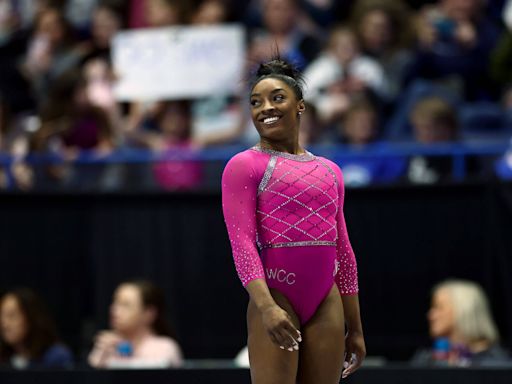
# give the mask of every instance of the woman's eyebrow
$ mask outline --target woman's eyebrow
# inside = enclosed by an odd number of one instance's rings
[[[270,93],[272,94],[280,92],[285,92],[286,94],[286,90],[281,88],[277,88],[273,90]],[[261,96],[260,93],[254,93],[249,97],[254,97]]]

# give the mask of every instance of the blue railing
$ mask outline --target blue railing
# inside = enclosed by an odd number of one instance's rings
[[[317,155],[335,159],[342,164],[357,158],[374,159],[395,158],[399,157],[406,158],[413,156],[447,156],[452,158],[453,164],[453,178],[458,179],[464,179],[466,172],[466,165],[468,156],[502,156],[510,147],[510,143],[504,139],[504,141],[464,143],[452,143],[429,145],[405,142],[401,143],[380,143],[359,148],[343,145],[316,145],[308,147],[310,151]],[[238,152],[245,150],[248,146],[236,145],[216,146],[198,150],[179,149],[163,152],[155,152],[143,149],[123,148],[107,154],[99,154],[93,151],[83,151],[70,162],[78,165],[120,163],[149,163],[163,161],[226,161]],[[24,160],[30,164],[53,164],[70,161],[56,154],[30,154]],[[4,153],[0,153],[0,165],[9,166],[16,158]]]

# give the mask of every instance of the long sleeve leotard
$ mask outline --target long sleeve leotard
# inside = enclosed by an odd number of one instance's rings
[[[325,158],[315,156],[308,152],[301,156],[254,147],[234,156],[225,167],[222,179],[222,202],[224,215],[237,272],[244,286],[256,279],[265,279],[269,287],[277,289],[288,298],[302,323],[307,322],[335,283],[342,295],[358,294],[357,268],[355,257],[349,240],[343,213],[344,189],[342,173],[338,166]]]

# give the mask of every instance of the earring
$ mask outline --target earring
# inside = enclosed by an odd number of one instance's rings
[[[300,115],[302,115],[302,112],[300,111],[297,113]]]

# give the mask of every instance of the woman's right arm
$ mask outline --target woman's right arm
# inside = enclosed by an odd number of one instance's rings
[[[298,332],[293,325],[287,312],[278,306],[272,296],[266,283],[264,271],[256,244],[256,211],[258,186],[261,178],[254,169],[254,162],[248,153],[240,153],[231,159],[227,164],[222,177],[222,206],[226,225],[232,249],[235,266],[239,277],[242,283],[247,290],[252,300],[262,315],[264,324],[273,342],[286,349],[293,348],[293,340],[297,339]]]

